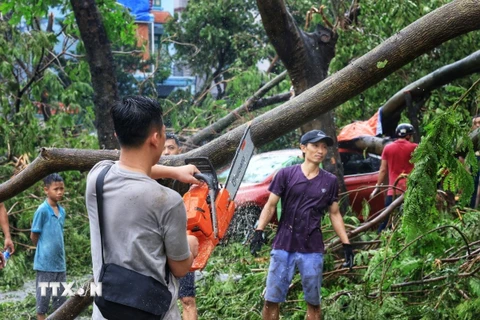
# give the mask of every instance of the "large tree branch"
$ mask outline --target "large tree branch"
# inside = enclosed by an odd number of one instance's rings
[[[249,107],[248,111],[254,111],[262,108],[266,106],[268,106],[282,102],[285,102],[289,100],[291,96],[290,92],[286,92],[265,98],[260,99],[254,103]]]
[[[252,139],[257,147],[261,146],[297,128],[313,118],[333,109],[368,88],[374,85],[404,65],[410,62],[420,55],[448,40],[473,30],[480,29],[480,0],[456,0],[434,11],[413,23],[390,38],[373,50],[322,82],[282,105],[254,119],[251,124]],[[216,169],[227,164],[233,157],[237,146],[243,134],[246,125],[242,125],[201,147],[181,155],[162,158],[161,163],[169,165],[183,165],[185,157],[204,156],[209,157]],[[30,174],[35,174],[35,178],[30,178],[23,172],[6,182],[0,185],[0,202],[17,194],[28,186],[24,184],[22,188],[17,188],[15,192],[9,191],[10,187],[21,184],[21,180],[26,179],[38,181],[48,172],[52,172],[56,170],[43,168],[43,173],[35,173],[29,170]],[[67,170],[88,170],[87,165],[80,166],[79,163],[86,163],[89,150],[77,151],[86,153],[82,156],[69,153],[72,160]],[[377,61],[389,61],[384,68],[377,68]],[[109,151],[104,151],[106,156]]]
[[[287,77],[287,71],[284,71],[273,79],[260,88],[258,91],[243,104],[239,107],[230,112],[229,114],[210,125],[201,130],[194,135],[188,138],[185,144],[191,146],[196,146],[200,145],[205,141],[216,135],[233,123],[245,113],[251,111],[250,107],[254,104],[269,91]]]
[[[479,50],[464,58],[451,64],[442,67],[423,77],[403,88],[390,98],[382,107],[382,125],[385,132],[388,127],[395,128],[396,124],[398,121],[400,112],[406,107],[405,92],[409,92],[413,100],[417,101],[434,90],[457,79],[467,76],[471,74],[480,72],[480,50]]]
[[[47,317],[47,320],[71,320],[75,319],[81,312],[93,302],[93,298],[90,293],[90,284],[94,282],[93,276],[89,281],[85,283],[82,287],[84,294],[82,295],[75,295],[71,297],[65,302],[56,310],[52,314]]]
[[[0,202],[1,202],[25,190],[46,176],[52,173],[72,170],[87,171],[91,169],[96,162],[106,159],[117,160],[120,153],[118,150],[93,150],[71,149],[52,149],[42,148],[38,157],[23,170],[8,181],[0,185]]]
[[[339,142],[339,148],[343,148],[348,149],[361,151],[361,152],[365,151],[372,154],[381,155],[384,147],[389,143],[394,140],[385,139],[371,136],[363,136],[352,140]]]
[[[364,223],[359,226],[353,230],[346,233],[350,239],[364,232],[371,230],[375,226],[382,222],[388,215],[388,214],[392,213],[394,209],[403,203],[404,198],[404,194],[402,194],[396,199],[386,208],[381,213],[371,220]],[[334,247],[341,244],[341,240],[337,237],[335,240],[325,245],[325,250],[333,250]]]

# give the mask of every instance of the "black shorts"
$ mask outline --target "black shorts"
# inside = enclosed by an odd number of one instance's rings
[[[39,282],[66,282],[66,272],[54,272],[36,271],[36,310],[37,314],[44,314],[48,313],[50,301],[52,298],[52,311],[54,311],[59,307],[66,301],[66,297],[62,296],[63,290],[62,286],[58,289],[56,294],[52,294],[52,288],[47,288],[45,294],[46,295],[42,294],[42,290],[39,286]]]
[[[189,272],[185,277],[179,278],[179,282],[180,286],[179,291],[178,298],[191,297],[195,297],[195,272]]]

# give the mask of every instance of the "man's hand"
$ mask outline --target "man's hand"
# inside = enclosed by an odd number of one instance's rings
[[[14,245],[11,239],[12,238],[6,238],[4,244],[4,250],[9,250],[10,254],[13,254],[15,252],[14,247]]]
[[[175,169],[175,180],[177,180],[184,183],[193,184],[201,184],[202,182],[196,179],[194,176],[195,173],[200,173],[200,171],[194,165],[190,164],[188,165],[181,166],[173,168]]]
[[[187,235],[187,239],[189,244],[190,250],[191,251],[194,258],[198,255],[199,247],[199,243],[197,237],[196,237],[192,235]]]
[[[265,242],[265,238],[263,230],[255,230],[255,232],[252,240],[250,246],[250,251],[253,256],[257,256],[259,250],[260,250],[262,246]]]
[[[345,258],[345,262],[342,265],[343,268],[348,268],[351,270],[354,264],[354,255],[352,246],[353,245],[344,243],[343,246]]]

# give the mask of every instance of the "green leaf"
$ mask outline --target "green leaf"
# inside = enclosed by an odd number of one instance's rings
[[[376,65],[378,69],[382,69],[387,65],[388,61],[389,60],[385,60],[383,61],[376,62],[378,63]]]

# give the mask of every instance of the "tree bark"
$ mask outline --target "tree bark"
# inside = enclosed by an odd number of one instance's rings
[[[72,7],[75,17],[85,48],[88,64],[89,62],[93,90],[94,88],[95,122],[97,130],[99,145],[101,149],[113,149],[118,148],[118,143],[114,135],[113,121],[110,116],[110,110],[115,103],[119,100],[118,93],[117,83],[111,46],[100,14],[98,11],[95,0],[71,0]]]
[[[249,107],[249,111],[254,111],[262,108],[268,106],[279,103],[288,101],[289,100],[291,96],[290,92],[287,92],[264,98],[258,100]]]
[[[311,33],[304,32],[296,24],[292,16],[285,6],[284,0],[256,0],[261,15],[263,24],[267,34],[278,55],[287,69],[297,96],[326,79],[330,61],[335,55],[335,47],[338,37],[337,33],[318,24],[315,32]],[[310,120],[308,123],[304,123],[301,127],[303,133],[314,129],[321,129],[334,140],[334,146],[327,155],[323,163],[324,169],[335,174],[338,178],[340,190],[346,191],[343,176],[343,169],[338,151],[336,137],[336,130],[332,112],[327,111]]]
[[[91,169],[97,162],[107,159],[114,160],[118,160],[120,153],[118,150],[93,150],[71,149],[54,149],[42,148],[36,159],[32,162],[23,170],[6,182],[0,185],[0,202],[12,197],[32,186],[46,176],[52,173],[72,170],[87,171]]]
[[[399,91],[386,102],[382,107],[382,128],[385,135],[393,136],[395,128],[400,118],[400,114],[406,108],[405,92],[409,92],[412,98],[412,103],[420,101],[430,94],[430,92],[457,79],[476,73],[480,72],[480,50],[458,61],[440,68],[410,84]],[[474,1],[479,5],[478,1]]]
[[[465,0],[463,1],[454,1],[428,14],[405,28],[362,57],[307,91],[282,105],[252,120],[251,127],[252,138],[255,146],[260,147],[293,130],[306,123],[311,119],[331,110],[382,80],[393,72],[422,54],[446,41],[473,30],[480,29],[480,0]],[[16,195],[49,173],[67,170],[86,170],[97,161],[98,157],[111,158],[117,157],[119,151],[67,150],[58,157],[66,158],[61,161],[57,159],[57,169],[44,162],[34,170],[32,164],[19,174],[0,185],[0,201],[4,201]],[[208,156],[216,169],[226,165],[233,157],[246,125],[242,125],[205,145],[182,155],[163,157],[160,162],[166,165],[178,166],[184,163],[186,157]],[[377,61],[389,61],[384,68],[377,68]],[[62,164],[67,158],[72,158],[68,165]],[[95,160],[89,159],[91,154],[95,154]],[[21,180],[28,180],[30,184],[22,183]],[[14,187],[14,191],[9,190]]]
[[[85,294],[81,296],[77,295],[71,297],[65,302],[53,313],[47,317],[47,320],[72,320],[76,318],[81,312],[93,302],[93,297],[90,296],[90,284],[95,280],[92,278],[83,285],[82,289],[84,290]]]
[[[380,138],[371,136],[363,136],[349,141],[345,141],[339,142],[339,148],[343,148],[352,150],[356,150],[360,152],[364,151],[368,153],[376,154],[377,155],[382,155],[383,149],[388,143],[393,142],[393,140]]]

